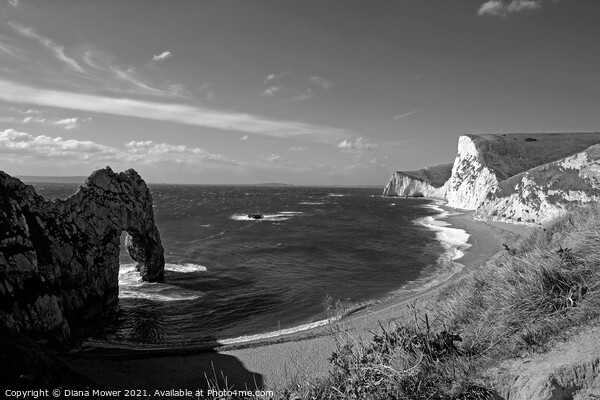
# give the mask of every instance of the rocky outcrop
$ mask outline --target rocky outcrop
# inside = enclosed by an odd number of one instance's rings
[[[513,134],[491,135],[464,135],[459,138],[458,152],[447,181],[433,185],[422,172],[395,172],[384,190],[384,195],[411,196],[421,196],[446,199],[450,207],[476,211],[475,218],[525,223],[542,223],[558,215],[572,205],[596,200],[596,170],[593,152],[573,156],[600,142],[600,133],[568,133],[564,134]],[[574,156],[569,168],[553,164],[556,160]],[[576,179],[568,178],[577,175],[576,169],[582,169],[582,175]],[[558,181],[555,175],[562,169],[566,171]]]
[[[594,145],[584,151],[557,161],[545,164],[514,176],[499,183],[498,187],[487,196],[477,209],[474,216],[479,219],[529,224],[533,223],[542,224],[548,222],[565,213],[570,207],[600,200],[600,145]]]
[[[452,164],[443,165],[430,167],[416,171],[397,171],[393,173],[390,180],[384,189],[383,195],[387,196],[416,197],[445,198],[446,192],[446,186],[444,185],[448,180],[451,174]]]
[[[133,169],[117,174],[108,167],[93,173],[75,194],[64,200],[58,199],[47,201],[36,193],[33,188],[0,171],[0,319],[6,326],[15,330],[52,336],[62,341],[68,340],[72,328],[84,325],[118,300],[118,278],[120,237],[123,230],[128,233],[126,245],[130,255],[138,264],[138,269],[143,279],[149,281],[161,281],[164,271],[164,255],[159,233],[154,221],[152,196],[144,181]]]

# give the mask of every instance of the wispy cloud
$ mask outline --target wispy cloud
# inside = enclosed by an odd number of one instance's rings
[[[303,152],[307,150],[309,148],[306,146],[293,146],[289,148],[290,151],[297,152]]]
[[[8,25],[17,32],[29,38],[37,41],[52,52],[56,58],[66,65],[71,70],[82,73],[83,69],[76,60],[66,55],[64,47],[59,45],[52,40],[37,33],[31,28],[20,25],[14,22],[8,22]]]
[[[152,141],[132,141],[125,144],[126,150],[123,157],[130,162],[141,162],[147,164],[151,164],[159,162],[171,162],[177,164],[187,164],[210,163],[234,166],[241,165],[237,161],[230,159],[219,154],[211,153],[201,148],[194,147],[190,147],[183,145],[175,145],[164,143],[155,143]]]
[[[281,155],[277,154],[272,154],[270,155],[265,157],[265,161],[269,162],[270,163],[275,163],[283,161],[283,159]]]
[[[183,104],[164,103],[123,98],[115,98],[97,95],[34,88],[6,81],[0,79],[0,99],[12,103],[61,108],[75,110],[141,118],[151,120],[166,121],[189,125],[254,134],[283,138],[297,136],[306,136],[317,142],[330,143],[349,134],[348,130],[301,122],[269,119],[258,115],[220,111]]]
[[[319,76],[314,76],[308,79],[308,81],[314,85],[315,85],[325,90],[329,90],[330,89],[334,86],[333,82],[327,79],[323,78]]]
[[[360,137],[353,142],[349,140],[345,139],[342,142],[338,143],[337,147],[343,149],[369,150],[371,150],[376,148],[379,146],[376,144],[368,143],[364,141],[362,137]]]
[[[57,60],[66,70],[55,73],[50,66],[39,72],[41,76],[45,74],[54,74],[51,79],[73,87],[82,88],[86,90],[98,90],[126,94],[178,97],[184,97],[188,94],[182,85],[166,82],[161,85],[150,83],[134,66],[122,65],[112,54],[99,50],[88,44],[69,49],[29,27],[13,22],[7,24],[16,32],[27,38],[32,39],[45,48],[49,50],[53,57],[50,61]],[[21,50],[0,42],[0,55],[6,54],[26,61],[26,50]],[[160,62],[172,56],[171,52],[167,51],[153,57]],[[69,71],[70,75],[64,73]]]
[[[54,125],[60,126],[67,130],[71,130],[79,127],[81,122],[84,121],[88,121],[92,118],[88,118],[83,120],[81,118],[77,117],[72,117],[70,118],[64,118],[53,122]]]
[[[532,10],[540,8],[544,0],[488,0],[478,9],[478,15],[488,15],[504,17],[511,13],[514,13],[526,10]]]
[[[163,51],[161,54],[157,55],[153,55],[153,56],[152,60],[155,62],[160,62],[164,61],[169,58],[172,57],[172,53],[169,51]]]
[[[260,95],[263,96],[274,97],[278,94],[284,92],[284,90],[283,86],[277,85],[276,86],[272,86],[268,87],[261,92]]]
[[[415,114],[419,111],[418,110],[414,110],[416,111],[413,111],[406,113],[394,116],[393,119],[399,119],[404,118]]]
[[[243,141],[248,140],[249,136],[247,135],[245,135],[241,137],[241,138],[239,139]]]
[[[273,73],[266,76],[263,80],[263,84],[267,84],[270,82],[279,81],[283,79],[287,75],[291,74],[291,71],[282,71],[278,73]]]
[[[334,86],[333,82],[320,76],[314,76],[307,79],[295,76],[289,71],[284,71],[277,74],[271,74],[263,79],[263,83],[266,87],[259,93],[259,95],[276,99],[281,103],[286,103],[304,101],[312,98],[316,96],[315,90],[329,90]]]
[[[8,2],[9,6],[13,8],[18,10],[22,10],[22,7],[19,0],[8,0]]]
[[[5,56],[9,56],[13,58],[17,58],[22,59],[21,50],[13,46],[6,43],[0,42],[0,56],[4,55]]]

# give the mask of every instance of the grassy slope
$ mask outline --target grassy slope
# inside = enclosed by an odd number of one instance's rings
[[[510,134],[468,135],[475,139],[476,146],[484,158],[484,163],[496,172],[500,181],[530,169],[565,157],[581,151],[595,144],[600,143],[600,133],[551,133],[521,134]]]
[[[332,355],[333,372],[327,380],[299,382],[281,393],[278,397],[292,399],[375,399],[392,398],[415,399],[466,399],[485,398],[489,392],[478,378],[481,371],[503,360],[528,352],[541,350],[565,328],[584,324],[600,314],[600,204],[574,210],[566,217],[543,229],[538,229],[498,257],[470,273],[440,293],[436,306],[426,314],[415,313],[415,323],[410,326],[402,326],[393,331],[382,331],[376,334],[371,343],[357,343],[344,333],[340,333],[338,351]]]
[[[493,196],[497,198],[507,197],[515,193],[515,188],[521,181],[524,175],[527,174],[529,178],[535,182],[537,187],[544,190],[559,190],[563,191],[576,190],[585,191],[590,194],[599,195],[598,190],[591,187],[589,183],[582,179],[579,175],[579,171],[574,169],[566,169],[560,166],[562,159],[539,166],[513,176],[499,183],[497,192]],[[600,146],[593,146],[585,150],[581,153],[587,153],[590,159],[600,159]],[[555,200],[559,201],[560,197]]]

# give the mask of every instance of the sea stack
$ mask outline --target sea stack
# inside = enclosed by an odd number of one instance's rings
[[[35,192],[34,188],[0,171],[0,320],[8,327],[20,332],[26,332],[53,337],[63,342],[69,339],[73,328],[86,325],[118,300],[118,283],[120,236],[123,231],[127,232],[126,246],[131,256],[136,262],[142,278],[147,281],[160,281],[164,273],[164,252],[154,218],[152,197],[145,181],[132,169],[117,174],[107,167],[93,173],[75,194],[66,199],[46,200]]]

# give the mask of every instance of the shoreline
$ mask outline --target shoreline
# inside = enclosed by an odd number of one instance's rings
[[[469,236],[467,242],[469,247],[463,250],[463,256],[454,261],[459,265],[459,271],[423,290],[399,291],[382,300],[366,303],[333,323],[311,329],[265,339],[233,343],[214,342],[195,347],[147,349],[125,349],[121,347],[96,346],[90,341],[81,350],[59,357],[76,370],[93,377],[108,388],[115,389],[136,386],[143,387],[149,384],[143,375],[135,372],[147,371],[150,376],[160,375],[160,379],[153,380],[152,387],[166,389],[176,387],[201,388],[204,380],[199,371],[222,371],[238,389],[260,382],[260,387],[280,387],[294,377],[309,374],[313,376],[325,376],[329,370],[328,358],[337,347],[331,333],[340,329],[357,340],[369,339],[372,331],[398,320],[413,318],[412,313],[417,306],[423,310],[434,301],[439,290],[458,279],[481,263],[485,262],[503,249],[502,243],[511,243],[531,228],[499,222],[475,221],[472,216],[473,212],[452,209],[441,203],[432,203],[448,214],[443,220],[448,228],[464,230]]]

